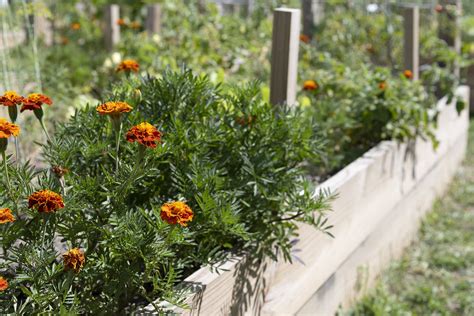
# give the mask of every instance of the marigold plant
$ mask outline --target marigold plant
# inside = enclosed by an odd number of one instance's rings
[[[13,216],[12,211],[8,208],[4,208],[0,209],[0,224],[3,224],[10,223],[15,221],[15,217]]]
[[[36,210],[41,213],[50,213],[55,212],[59,209],[64,208],[64,204],[62,196],[52,191],[48,190],[42,190],[36,192],[29,196],[28,201],[28,207]]]
[[[161,133],[152,125],[146,122],[143,122],[131,128],[126,134],[126,138],[128,142],[137,142],[146,147],[156,148],[157,144],[161,141]]]
[[[79,249],[77,248],[73,248],[64,253],[63,256],[63,260],[65,269],[74,271],[76,273],[80,272],[83,267],[85,263],[85,256],[83,252]]]
[[[13,136],[14,137],[18,136],[20,132],[20,128],[18,125],[8,122],[6,119],[0,118],[0,138],[6,139]]]
[[[1,104],[8,107],[14,106],[22,104],[23,100],[23,97],[19,95],[14,91],[7,91],[1,96],[0,97],[0,104]]]
[[[34,94],[29,94],[23,101],[22,106],[20,111],[22,112],[26,110],[41,110],[43,104],[52,105],[53,103],[51,98],[43,94],[37,93],[32,93]]]
[[[117,72],[138,72],[140,67],[139,66],[138,62],[132,59],[126,59],[121,62],[116,69]]]
[[[9,285],[8,281],[4,278],[5,277],[0,276],[0,292],[2,292],[8,289]]]
[[[96,110],[99,114],[104,115],[119,116],[123,113],[128,113],[134,108],[125,102],[107,102],[100,105],[96,108]]]
[[[161,211],[160,215],[162,219],[168,223],[173,225],[178,224],[184,227],[188,225],[188,222],[192,221],[194,214],[190,207],[186,203],[179,201],[175,201],[177,202],[166,203],[161,207]]]
[[[318,88],[318,84],[313,80],[308,80],[304,82],[303,87],[304,90],[309,91],[316,90]]]

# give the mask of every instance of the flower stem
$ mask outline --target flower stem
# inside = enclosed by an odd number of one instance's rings
[[[6,156],[6,152],[4,151],[2,151],[2,155],[4,168],[6,177],[8,192],[9,190],[9,194],[11,194],[11,186],[8,172],[8,168]]]
[[[48,132],[44,123],[43,119],[41,119],[39,120],[42,128],[46,136],[48,141],[51,143],[52,143],[51,138]]]
[[[116,131],[116,172],[118,172],[119,166],[119,159],[120,161],[119,155],[120,147],[121,129],[122,125],[121,122],[117,130]]]

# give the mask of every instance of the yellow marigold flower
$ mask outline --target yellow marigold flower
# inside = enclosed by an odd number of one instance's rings
[[[7,91],[1,96],[0,97],[0,104],[1,104],[5,106],[15,106],[21,104],[23,101],[23,97],[19,95],[14,91]]]
[[[131,111],[133,109],[130,105],[125,102],[106,102],[106,103],[99,105],[96,109],[97,112],[102,115],[107,115],[118,116],[122,113],[126,113]]]
[[[405,78],[410,79],[414,78],[413,77],[413,74],[411,70],[405,70],[403,74],[404,74]]]
[[[169,203],[165,203],[161,208],[161,214],[160,212],[161,219],[165,221],[170,224],[178,224],[182,226],[187,226],[187,222],[192,221],[194,215],[191,209],[186,203],[178,201]]]
[[[63,261],[65,269],[66,270],[72,270],[77,273],[82,269],[85,263],[85,256],[83,252],[80,249],[76,248],[72,248],[65,253],[63,255]]]
[[[132,59],[125,59],[127,60],[123,60],[118,66],[116,70],[118,72],[124,71],[125,72],[135,72],[135,73],[139,71],[139,66],[138,62]]]
[[[51,99],[47,96],[43,94],[38,93],[34,93],[29,95],[23,100],[23,105],[20,111],[21,112],[25,111],[26,110],[32,110],[32,111],[36,110],[40,110],[43,104],[52,105],[53,103]]]
[[[143,122],[131,128],[126,134],[126,138],[128,142],[138,142],[143,145],[147,147],[154,148],[157,146],[156,142],[161,142],[161,133],[152,125],[146,122]]]
[[[8,289],[9,286],[8,281],[1,276],[0,277],[0,292],[2,292]]]
[[[74,22],[76,23],[72,23],[71,25],[71,29],[74,30],[79,30],[81,27],[80,23]]]
[[[304,90],[309,91],[315,90],[320,86],[313,80],[308,80],[304,82],[303,87]]]
[[[63,199],[60,195],[52,191],[48,190],[42,190],[37,192],[36,192],[29,196],[28,201],[29,208],[33,208],[37,209],[41,213],[49,213],[57,211],[59,209],[64,208],[64,204]]]
[[[14,137],[18,136],[20,132],[20,128],[18,125],[8,122],[6,119],[0,118],[0,139],[6,139],[10,137],[10,136],[14,136]]]
[[[0,209],[0,224],[4,224],[13,222],[15,221],[15,217],[12,215],[12,211],[8,208],[4,208]]]

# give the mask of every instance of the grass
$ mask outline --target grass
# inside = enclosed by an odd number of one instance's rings
[[[465,161],[445,196],[437,201],[432,212],[428,214],[421,227],[418,240],[408,249],[400,260],[392,264],[388,271],[384,272],[375,288],[368,295],[364,297],[349,311],[340,314],[345,315],[469,315],[474,315],[474,120],[472,120],[470,129],[468,150]]]

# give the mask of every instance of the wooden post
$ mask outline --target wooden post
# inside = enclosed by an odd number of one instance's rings
[[[114,47],[120,40],[120,27],[118,23],[120,16],[120,6],[115,4],[105,6],[105,28],[104,33],[105,39],[105,43],[107,50],[112,51]]]
[[[302,0],[303,27],[303,33],[311,38],[314,30],[314,26],[320,24],[324,16],[324,0]]]
[[[158,34],[161,32],[161,5],[158,4],[148,5],[147,10],[146,25],[146,29],[149,35]]]
[[[410,70],[413,74],[413,80],[418,80],[419,78],[419,22],[419,7],[417,6],[405,7],[403,12],[404,22],[404,62],[405,70]]]
[[[274,105],[282,104],[286,103],[291,105],[296,103],[297,71],[299,44],[299,39],[301,15],[301,11],[297,9],[278,8],[274,12],[272,45],[271,68],[270,97],[270,102]]]

